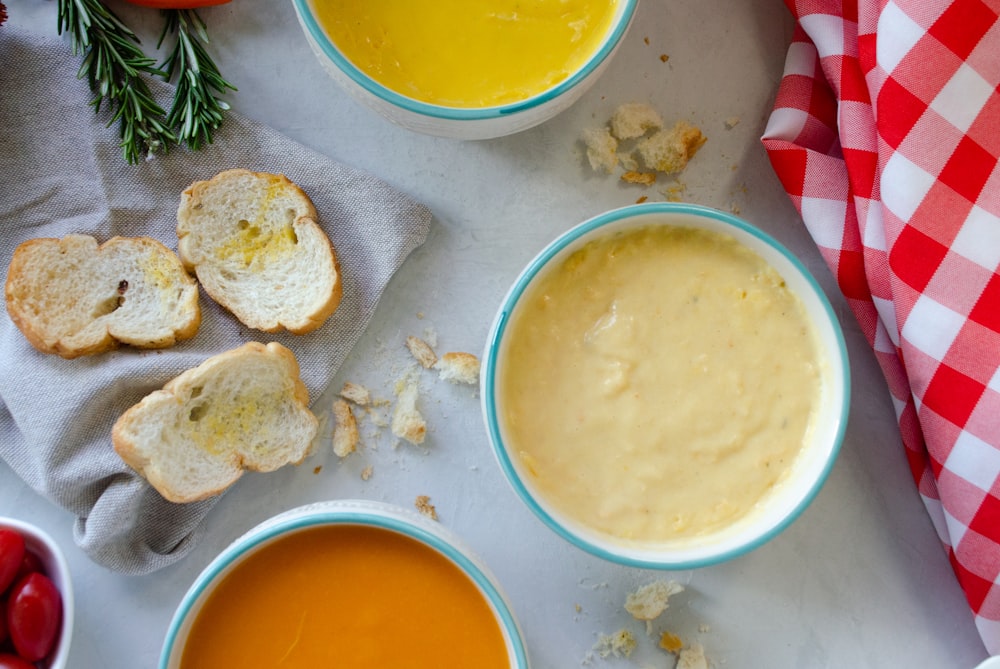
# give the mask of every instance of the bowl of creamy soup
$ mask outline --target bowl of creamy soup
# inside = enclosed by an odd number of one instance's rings
[[[292,0],[308,42],[329,75],[358,101],[399,125],[422,133],[461,139],[483,139],[511,134],[537,125],[563,111],[574,102],[598,79],[626,34],[637,0]]]
[[[287,668],[344,667],[373,667],[525,669],[530,665],[522,635],[497,582],[484,563],[448,529],[416,513],[389,504],[359,500],[337,500],[296,508],[262,523],[231,544],[205,568],[182,599],[168,630],[159,662],[160,669],[183,669],[268,666]]]
[[[817,494],[835,461],[846,427],[849,403],[849,370],[842,330],[820,286],[793,253],[759,229],[727,213],[690,204],[654,203],[624,207],[586,221],[557,238],[527,265],[504,298],[489,333],[481,379],[483,413],[494,454],[513,489],[544,523],[578,547],[612,561],[647,568],[694,568],[736,557],[768,541],[794,520]]]

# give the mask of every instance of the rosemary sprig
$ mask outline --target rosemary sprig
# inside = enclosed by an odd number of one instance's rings
[[[119,121],[123,156],[131,165],[159,150],[166,151],[176,138],[165,117],[165,112],[156,102],[144,78],[143,74],[162,75],[162,71],[156,68],[154,60],[145,56],[134,33],[111,11],[99,0],[58,0],[58,31],[61,35],[65,29],[70,35],[74,54],[84,54],[77,78],[86,78],[95,95],[90,104],[98,111],[106,100],[113,114],[108,127]]]
[[[169,81],[176,75],[177,79],[175,94],[167,122],[176,132],[177,140],[184,143],[192,150],[197,150],[207,143],[212,143],[213,132],[221,125],[224,111],[230,108],[229,104],[216,96],[229,90],[236,91],[235,87],[224,79],[204,45],[209,41],[205,24],[196,10],[164,10],[165,23],[157,47],[161,45],[168,34],[177,34],[175,44],[161,67],[164,71],[163,77]]]

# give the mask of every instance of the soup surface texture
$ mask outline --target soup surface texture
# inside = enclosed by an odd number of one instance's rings
[[[542,497],[566,515],[609,536],[644,542],[671,541],[705,534],[726,527],[749,512],[786,476],[811,428],[822,387],[815,331],[800,302],[776,271],[757,254],[728,235],[694,228],[655,225],[596,238],[554,267],[539,274],[513,311],[498,369],[500,420],[508,447]]]
[[[315,16],[336,47],[362,72],[397,93],[428,103],[452,107],[471,108],[501,105],[526,99],[548,89],[572,75],[597,51],[610,28],[617,0],[312,0]]]
[[[471,579],[439,552],[402,534],[367,525],[329,525],[297,531],[256,551],[223,579],[195,620],[183,654],[182,669],[237,667],[313,668],[317,667],[510,668],[504,637],[488,603]]]

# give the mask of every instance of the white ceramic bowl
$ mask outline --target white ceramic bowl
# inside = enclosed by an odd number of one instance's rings
[[[308,42],[328,74],[349,94],[365,106],[401,126],[420,133],[458,139],[486,139],[513,134],[540,124],[568,108],[588,90],[603,72],[622,41],[631,22],[638,0],[620,0],[609,31],[600,47],[579,70],[552,88],[522,101],[497,106],[477,108],[456,108],[426,103],[401,94],[382,85],[353,65],[337,48],[317,21],[312,10],[312,0],[293,0],[298,17]]]
[[[47,533],[36,526],[20,520],[0,516],[0,527],[17,531],[24,537],[26,549],[34,552],[40,559],[46,574],[60,592],[62,601],[62,615],[61,626],[55,648],[48,658],[37,663],[40,669],[63,669],[67,666],[74,622],[74,602],[71,577],[68,565],[59,547]]]
[[[673,203],[652,203],[626,207],[600,215],[569,230],[546,247],[523,270],[503,300],[489,333],[485,352],[481,388],[482,407],[492,449],[509,483],[528,507],[551,529],[578,547],[610,561],[645,568],[682,569],[706,566],[739,556],[768,541],[797,518],[819,491],[835,461],[847,424],[850,388],[849,369],[844,339],[835,314],[817,282],[794,255],[765,233],[732,215],[704,207]],[[613,231],[654,225],[685,226],[726,233],[756,252],[783,277],[788,287],[799,297],[818,334],[820,353],[827,363],[822,366],[822,394],[816,426],[788,476],[748,514],[722,530],[690,538],[655,542],[626,541],[595,530],[556,508],[540,493],[517,453],[518,445],[511,443],[501,417],[499,379],[503,372],[507,328],[523,296],[535,278],[591,240]]]
[[[432,548],[453,563],[475,584],[495,615],[505,641],[511,669],[528,669],[530,665],[522,634],[498,583],[486,566],[455,534],[439,523],[430,520],[415,512],[385,503],[362,500],[339,500],[311,504],[290,510],[261,523],[233,542],[203,570],[183,598],[170,624],[162,650],[159,665],[159,669],[175,669],[179,667],[186,638],[198,614],[217,584],[241,562],[265,545],[296,532],[325,525],[360,525],[396,532]]]

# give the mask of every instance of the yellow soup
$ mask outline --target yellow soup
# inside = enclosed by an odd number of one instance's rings
[[[508,445],[544,498],[570,516],[608,535],[638,541],[669,541],[718,531],[750,512],[787,475],[810,432],[820,398],[821,378],[815,331],[800,301],[761,257],[728,235],[689,228],[654,226],[598,238],[540,277],[522,298],[509,323],[499,389]]]
[[[383,85],[403,95],[433,104],[466,108],[494,106],[523,100],[545,91],[572,75],[597,51],[610,27],[618,0],[312,0],[315,16],[339,50],[360,70]]]
[[[330,525],[299,531],[259,549],[224,578],[195,619],[183,653],[182,669],[234,667],[278,667],[282,669],[328,667],[499,669],[510,667],[504,638],[489,604],[469,577],[437,551],[404,535],[384,529],[360,525]]]

